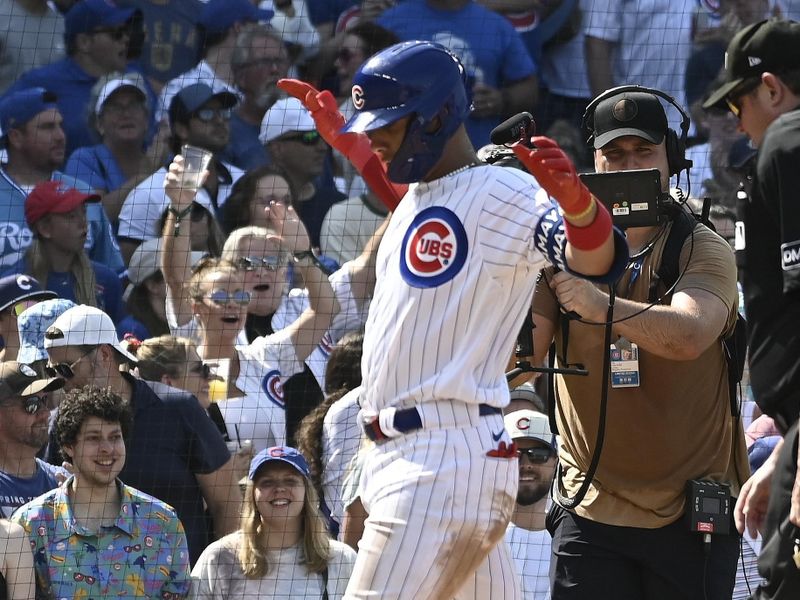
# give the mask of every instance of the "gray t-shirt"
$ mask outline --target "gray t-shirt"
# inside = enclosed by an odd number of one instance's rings
[[[48,5],[43,14],[31,14],[15,0],[0,0],[0,94],[4,93],[19,77],[23,72],[62,59],[65,53],[64,40],[64,17]]]
[[[272,567],[265,577],[258,579],[249,579],[245,577],[238,560],[240,533],[235,532],[209,545],[200,557],[192,571],[192,590],[190,597],[197,600],[239,600],[243,598],[258,598],[262,600],[283,600],[323,598],[323,576],[317,573],[310,573],[302,563],[301,547],[296,546],[277,552],[269,552],[269,560]],[[330,540],[332,555],[328,564],[327,591],[329,600],[340,600],[343,596],[356,559],[356,552],[346,544]]]

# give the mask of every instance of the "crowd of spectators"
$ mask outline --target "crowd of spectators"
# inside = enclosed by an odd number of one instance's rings
[[[346,158],[326,144],[305,106],[276,85],[289,76],[332,91],[346,119],[352,114],[351,85],[354,73],[371,55],[399,41],[422,39],[442,43],[461,59],[473,106],[466,128],[476,149],[488,144],[491,129],[520,110],[533,113],[538,130],[558,140],[582,171],[592,170],[582,117],[590,99],[613,86],[635,84],[665,91],[692,114],[686,154],[695,162],[683,187],[694,198],[710,197],[720,234],[733,244],[732,224],[742,169],[754,154],[731,113],[701,106],[717,85],[727,44],[739,28],[772,16],[800,18],[798,0],[643,1],[601,0],[117,0],[0,0],[0,518],[0,549],[9,554],[26,534],[32,540],[33,564],[1,569],[11,598],[29,597],[34,570],[39,593],[66,597],[132,594],[176,598],[234,598],[252,595],[342,598],[365,515],[358,498],[360,343],[374,281],[374,266],[388,211]],[[557,450],[540,397],[527,387],[512,403],[505,422],[523,451],[519,474],[528,478],[506,538],[521,572],[525,598],[547,598],[544,516]],[[185,145],[209,152],[207,175],[198,188],[185,185]],[[744,425],[757,417],[749,402]]]

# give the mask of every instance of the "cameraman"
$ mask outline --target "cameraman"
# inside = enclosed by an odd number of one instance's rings
[[[625,231],[633,259],[616,284],[610,349],[603,343],[609,300],[608,289],[550,269],[543,271],[534,296],[534,364],[541,364],[554,337],[558,367],[584,365],[589,377],[557,376],[555,381],[561,476],[557,490],[572,498],[586,477],[596,446],[599,419],[605,419],[606,431],[599,464],[585,497],[572,511],[555,502],[546,520],[553,539],[551,578],[554,600],[592,597],[600,589],[614,589],[616,599],[693,598],[730,598],[733,589],[740,541],[731,523],[729,535],[713,535],[706,544],[702,535],[690,531],[684,516],[686,482],[697,478],[729,483],[734,498],[749,472],[742,428],[732,415],[726,363],[721,339],[734,327],[738,300],[734,256],[727,243],[699,222],[683,243],[678,266],[679,280],[669,295],[662,282],[655,289],[660,303],[650,306],[651,281],[655,278],[672,220],[650,226],[630,228]],[[678,137],[668,127],[665,111],[657,95],[638,91],[609,94],[586,114],[587,130],[593,138],[595,169],[600,172],[658,168],[663,192],[668,190],[670,176],[687,167],[679,145],[674,143]],[[609,396],[606,416],[599,411],[604,385]],[[611,360],[611,380],[603,382],[604,360]],[[567,312],[580,314],[580,319],[568,318]]]

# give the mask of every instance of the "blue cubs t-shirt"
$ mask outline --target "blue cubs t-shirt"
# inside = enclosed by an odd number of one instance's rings
[[[8,519],[16,509],[43,494],[58,486],[56,475],[59,471],[66,473],[61,467],[56,467],[36,458],[37,468],[35,474],[30,478],[22,478],[0,471],[0,517]]]

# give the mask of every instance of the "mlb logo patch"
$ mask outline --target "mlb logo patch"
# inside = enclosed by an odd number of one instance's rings
[[[420,212],[414,219],[405,234],[401,245],[400,268],[403,279],[412,287],[436,287],[450,281],[460,272],[466,261],[468,250],[468,242],[466,233],[462,224],[456,215],[448,209],[441,207],[430,207]]]

